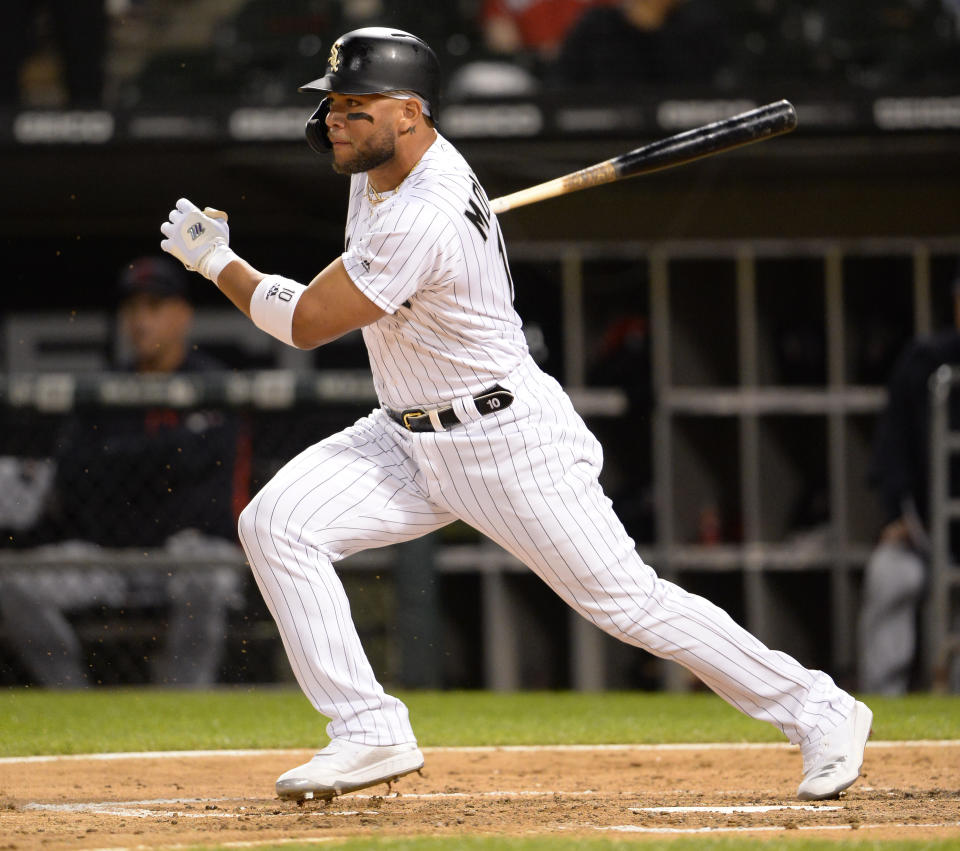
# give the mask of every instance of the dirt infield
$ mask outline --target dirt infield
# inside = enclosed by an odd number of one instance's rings
[[[389,794],[385,786],[336,799],[328,805],[283,803],[272,795],[277,774],[310,756],[308,751],[288,751],[80,757],[0,761],[0,849],[145,848],[195,843],[250,842],[310,837],[446,835],[535,835],[645,838],[696,833],[847,837],[856,829],[863,838],[960,838],[960,742],[942,743],[870,743],[863,776],[842,800],[807,806],[793,798],[800,775],[800,752],[786,746],[632,746],[597,748],[426,749],[424,775],[403,778]]]

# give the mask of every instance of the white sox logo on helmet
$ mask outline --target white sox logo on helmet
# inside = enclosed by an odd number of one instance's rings
[[[341,61],[340,50],[340,42],[338,41],[333,44],[331,49],[328,61],[329,67],[331,72],[337,72],[339,69]]]

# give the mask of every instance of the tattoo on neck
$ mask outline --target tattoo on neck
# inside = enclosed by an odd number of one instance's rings
[[[372,116],[364,112],[354,112],[352,113],[348,113],[345,117],[349,120],[366,120],[373,124],[374,120]]]
[[[407,131],[402,131],[405,133],[403,134],[408,134],[413,135],[416,131],[416,125],[411,125],[408,129]]]

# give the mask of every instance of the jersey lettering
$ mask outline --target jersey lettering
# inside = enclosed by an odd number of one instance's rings
[[[490,209],[480,184],[472,173],[470,177],[473,195],[468,202],[468,209],[464,211],[464,215],[476,228],[484,240],[487,241],[490,216]]]

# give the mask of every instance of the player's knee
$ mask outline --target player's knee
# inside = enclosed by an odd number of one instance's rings
[[[245,548],[257,546],[256,542],[264,542],[269,539],[273,541],[273,546],[285,544],[303,534],[302,528],[290,516],[282,511],[273,497],[268,487],[254,497],[248,505],[242,510],[238,519],[238,531],[240,540]]]

